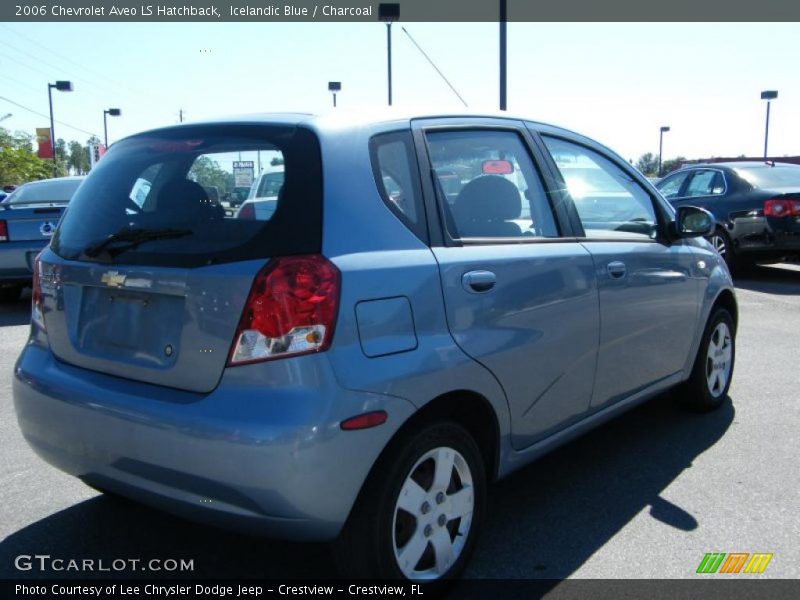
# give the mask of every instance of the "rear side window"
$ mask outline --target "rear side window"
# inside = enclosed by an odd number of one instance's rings
[[[725,182],[721,172],[714,170],[698,170],[693,172],[684,196],[703,196],[722,195],[725,191]]]
[[[144,134],[119,142],[103,157],[74,198],[51,244],[53,251],[67,259],[97,262],[189,267],[285,255],[318,253],[321,247],[321,170],[319,146],[315,135],[306,129],[290,127],[229,125],[185,127]],[[259,169],[267,170],[275,162],[284,162],[278,193],[248,201],[249,211],[238,210],[230,203],[242,187],[259,182]]]
[[[565,140],[543,136],[544,141],[558,168],[576,208],[587,238],[638,238],[651,239],[656,236],[658,229],[656,212],[649,194],[626,172],[607,158],[588,148]]]
[[[429,132],[426,136],[439,199],[443,209],[447,229],[452,239],[489,238],[558,237],[559,233],[552,210],[537,171],[527,150],[519,135],[512,131],[462,130],[452,131]]]
[[[411,134],[406,131],[377,135],[370,140],[370,149],[374,175],[378,189],[385,203],[396,216],[423,241],[427,239],[425,218],[415,154]]]

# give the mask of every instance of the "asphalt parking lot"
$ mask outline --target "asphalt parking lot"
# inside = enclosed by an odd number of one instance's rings
[[[692,578],[705,552],[766,552],[775,555],[761,578],[800,578],[800,495],[798,386],[800,379],[800,266],[782,265],[762,268],[737,282],[740,311],[736,368],[729,400],[720,411],[703,415],[684,413],[669,396],[659,397],[491,487],[488,522],[466,576],[486,578]],[[180,576],[195,578],[233,577],[316,578],[336,576],[327,545],[290,544],[236,535],[200,526],[120,499],[105,497],[44,463],[27,446],[17,428],[10,395],[12,367],[27,335],[28,299],[0,307],[0,471],[0,578],[28,576],[14,568],[14,556],[42,554],[65,558],[182,558],[194,560],[194,572]],[[80,574],[55,573],[62,577]]]

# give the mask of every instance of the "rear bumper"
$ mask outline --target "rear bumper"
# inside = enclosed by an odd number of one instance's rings
[[[323,354],[227,369],[215,391],[208,394],[196,394],[126,380],[63,364],[46,348],[29,343],[16,364],[13,393],[18,422],[27,441],[40,456],[53,465],[89,483],[184,517],[235,530],[295,540],[327,540],[336,538],[370,470],[387,441],[415,409],[409,401],[389,396],[340,389]],[[382,426],[360,431],[341,431],[339,421],[355,414],[383,409],[390,419]]]
[[[756,260],[775,260],[791,257],[800,256],[800,220],[792,217],[776,218],[770,218],[763,216],[736,218],[729,230],[735,253]]]
[[[17,281],[21,282],[30,281],[32,276],[33,261],[38,253],[47,245],[48,241],[37,240],[35,241],[18,241],[0,242],[0,282],[9,281]]]

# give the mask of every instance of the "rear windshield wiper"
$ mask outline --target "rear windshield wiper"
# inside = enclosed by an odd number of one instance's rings
[[[168,228],[157,229],[125,228],[101,240],[92,243],[83,250],[83,254],[90,257],[95,257],[104,251],[112,257],[136,247],[143,243],[158,240],[175,238],[193,234],[193,230],[188,229]],[[120,245],[113,245],[119,243]]]

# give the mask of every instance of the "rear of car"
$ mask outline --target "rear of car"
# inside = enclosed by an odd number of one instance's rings
[[[29,284],[32,277],[34,258],[49,242],[70,199],[81,184],[83,177],[66,177],[28,183],[17,188],[0,203],[0,296],[5,302],[16,298],[22,286]]]
[[[399,397],[343,388],[325,351],[330,346],[339,312],[342,272],[322,252],[322,157],[317,133],[295,124],[229,123],[174,128],[138,135],[116,143],[80,188],[51,243],[35,264],[31,339],[16,365],[14,395],[19,423],[28,442],[47,461],[98,488],[114,491],[166,510],[230,528],[298,539],[330,539],[338,533],[368,472],[391,432],[412,412],[412,405]],[[233,162],[258,155],[287,162],[280,201],[270,215],[244,219],[232,217],[207,193],[210,186],[225,194],[233,184]],[[339,425],[352,416],[375,411],[393,415],[394,425],[353,435]],[[339,469],[342,456],[353,456],[349,469]]]
[[[750,264],[775,262],[800,257],[800,166],[786,163],[738,162],[693,165],[669,175],[655,185],[674,206],[694,205],[706,208],[714,214],[719,225],[710,240],[734,271]]]

